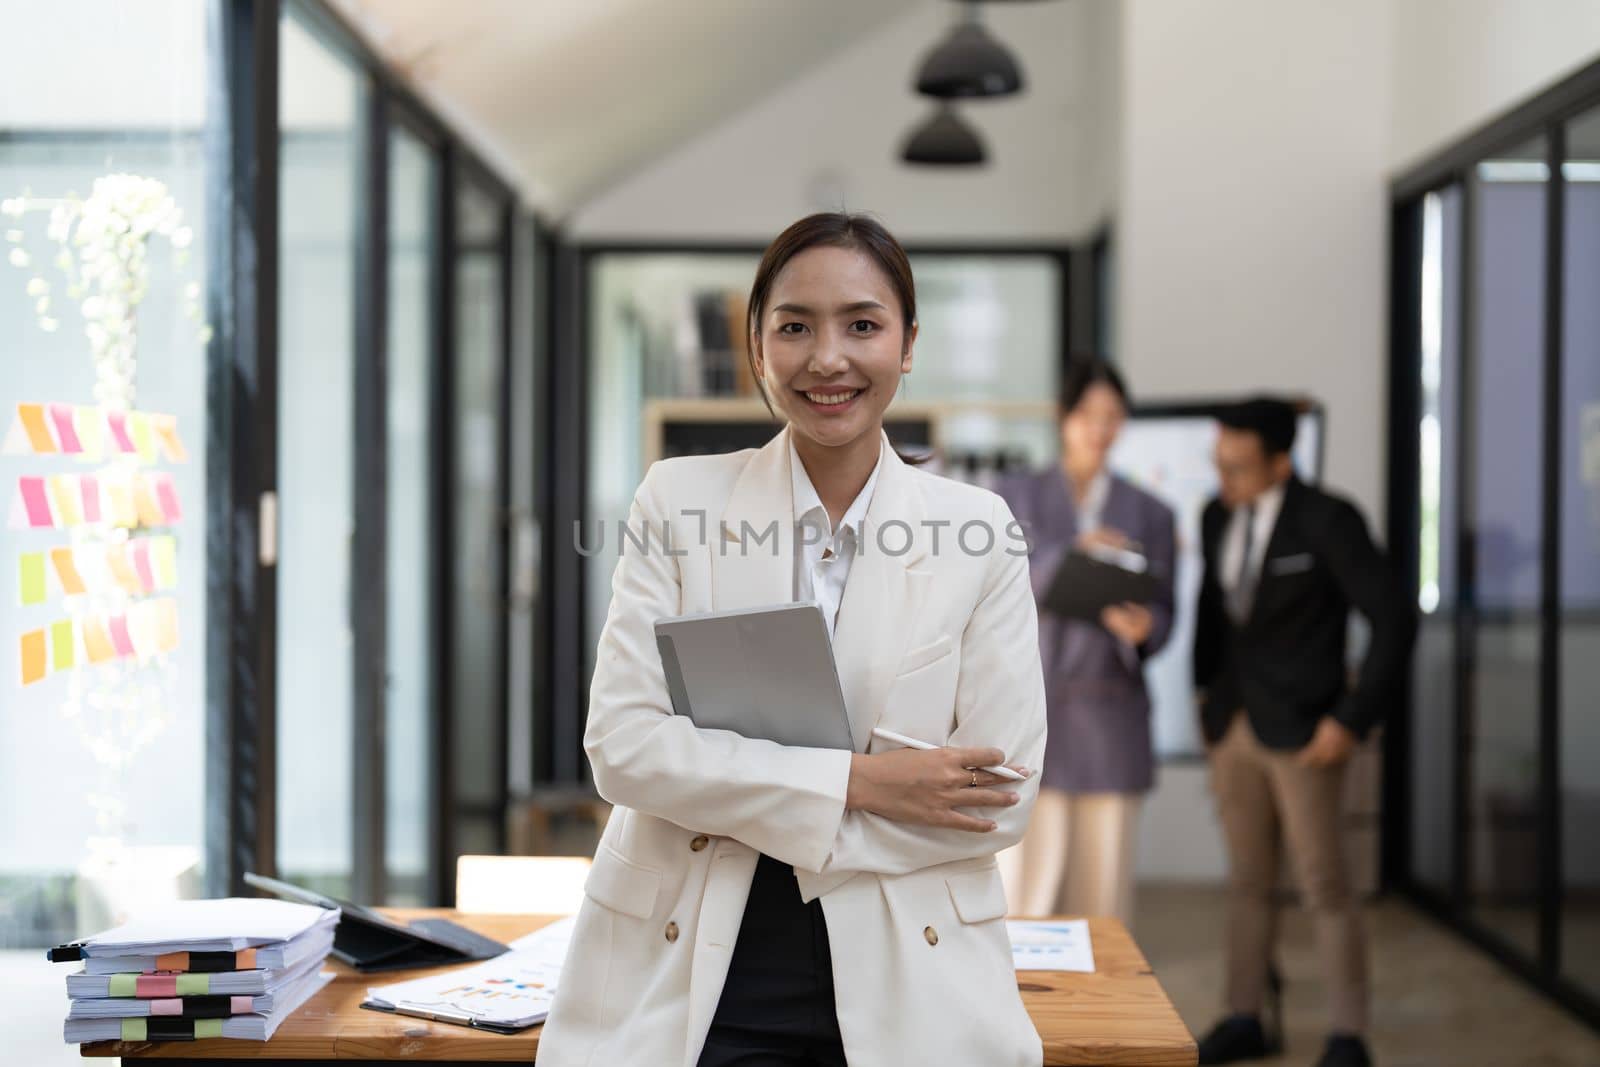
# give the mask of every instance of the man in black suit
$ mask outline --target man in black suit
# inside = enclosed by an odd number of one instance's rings
[[[1371,1060],[1365,1044],[1368,998],[1364,931],[1347,872],[1339,819],[1345,762],[1392,700],[1405,668],[1416,623],[1411,604],[1352,504],[1295,478],[1290,455],[1296,428],[1296,410],[1285,402],[1263,398],[1239,404],[1222,415],[1215,456],[1222,491],[1201,517],[1204,566],[1194,651],[1194,669],[1218,810],[1230,854],[1226,1016],[1200,1043],[1200,1064],[1219,1064],[1274,1055],[1281,1040],[1281,1022],[1263,1028],[1261,1012],[1274,976],[1270,963],[1274,930],[1271,895],[1277,882],[1279,836],[1286,840],[1304,902],[1312,915],[1332,1001],[1330,1033],[1319,1067],[1369,1067]],[[1352,606],[1370,625],[1371,641],[1354,687],[1347,683],[1346,634]]]

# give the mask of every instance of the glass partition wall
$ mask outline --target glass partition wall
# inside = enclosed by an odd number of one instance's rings
[[[1403,742],[1391,749],[1390,877],[1499,958],[1600,1025],[1600,839],[1591,828],[1600,814],[1600,396],[1600,108],[1599,66],[1580,73],[1395,184],[1391,540],[1412,573],[1421,621]]]

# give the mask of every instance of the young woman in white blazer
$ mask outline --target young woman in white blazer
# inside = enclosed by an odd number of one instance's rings
[[[541,1067],[958,1064],[1025,1067],[1042,1063],[1041,1041],[1020,1001],[1005,924],[1006,898],[994,855],[1023,836],[1045,743],[1045,695],[1024,534],[1000,496],[916,469],[890,448],[881,423],[902,376],[910,371],[917,327],[911,270],[902,247],[872,218],[829,213],[800,220],[776,239],[762,258],[750,297],[751,369],[784,427],[766,446],[724,455],[675,458],[652,463],[634,497],[627,524],[637,535],[652,529],[651,550],[623,547],[596,659],[584,742],[599,794],[616,806],[596,853],[566,963],[537,1054]],[[816,599],[828,620],[856,751],[791,747],[706,729],[673,714],[652,629],[659,617]],[[878,726],[946,747],[917,752],[874,737]],[[1006,763],[1028,777],[1013,783],[978,768]]]

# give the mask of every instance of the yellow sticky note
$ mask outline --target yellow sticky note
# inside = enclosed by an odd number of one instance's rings
[[[128,432],[138,454],[145,463],[154,463],[158,460],[156,441],[147,412],[131,411],[128,415]]]
[[[173,462],[186,462],[187,454],[178,433],[176,415],[151,415],[150,420],[159,442],[168,459]]]
[[[97,461],[102,458],[105,421],[101,408],[92,406],[81,406],[74,409],[74,426],[81,445],[85,459]]]
[[[19,584],[20,602],[24,607],[44,603],[47,598],[46,572],[43,553],[22,553],[19,558]]]
[[[51,670],[56,671],[72,668],[75,664],[75,625],[71,619],[53,623],[50,630],[51,658]]]
[[[109,570],[116,581],[123,589],[132,594],[138,595],[144,592],[143,586],[129,557],[126,544],[113,544],[106,547],[106,560]]]
[[[177,601],[173,598],[164,598],[156,602],[156,620],[158,646],[163,653],[175,650],[178,644]]]
[[[33,452],[40,454],[53,454],[58,451],[48,425],[46,413],[43,404],[18,404],[17,414]]]
[[[82,525],[83,515],[81,503],[82,494],[75,476],[58,474],[49,476],[47,484],[54,510],[60,524],[67,527]]]
[[[118,527],[130,529],[138,525],[138,514],[135,508],[132,490],[128,483],[113,483],[102,485],[109,505],[111,522]]]
[[[82,626],[86,656],[92,665],[105,662],[115,657],[115,652],[103,621],[88,618]]]
[[[60,585],[66,595],[78,595],[86,592],[86,586],[76,564],[74,550],[69,547],[59,547],[50,550],[50,558]]]
[[[163,536],[150,539],[150,557],[158,589],[167,590],[175,588],[177,580],[176,561],[176,540],[170,536]]]
[[[41,629],[22,633],[20,640],[20,663],[21,683],[26,686],[43,679],[47,672],[47,664],[45,631]]]
[[[158,610],[156,604],[150,601],[140,601],[131,605],[126,616],[127,630],[136,656],[143,662],[158,652],[159,632],[155,614]]]

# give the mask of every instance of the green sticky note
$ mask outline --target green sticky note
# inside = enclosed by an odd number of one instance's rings
[[[137,993],[137,974],[129,973],[111,975],[109,981],[109,997],[135,997]]]
[[[204,973],[183,973],[176,976],[176,995],[181,996],[205,995],[209,993],[209,975]]]
[[[219,1038],[223,1036],[223,1019],[198,1019],[194,1021],[194,1039],[211,1038]]]
[[[121,1028],[123,1041],[144,1042],[147,1038],[147,1020],[143,1017],[123,1018]]]
[[[52,670],[61,670],[73,667],[75,662],[75,639],[73,622],[69,619],[53,623],[50,628],[52,656]]]
[[[24,553],[19,556],[20,590],[21,604],[25,606],[43,603],[47,600],[45,558],[44,553]]]

